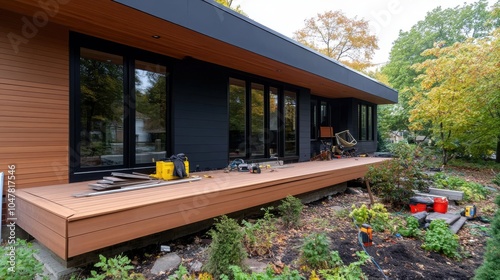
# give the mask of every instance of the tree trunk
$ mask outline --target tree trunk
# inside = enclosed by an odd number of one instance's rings
[[[447,150],[443,148],[442,161],[443,165],[447,165],[448,159],[448,154]]]

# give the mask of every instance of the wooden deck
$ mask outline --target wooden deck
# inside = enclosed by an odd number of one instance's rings
[[[381,163],[385,158],[357,158],[337,159],[330,161],[295,163],[291,167],[276,169],[273,173],[269,168],[260,174],[241,172],[224,173],[220,171],[202,172],[194,174],[203,177],[200,181],[147,189],[90,197],[75,198],[73,194],[84,192],[91,192],[87,182],[22,189],[17,192],[17,205],[18,225],[64,260],[89,252],[123,242],[218,216],[282,199],[288,195],[296,195],[320,189],[364,176],[369,165]]]

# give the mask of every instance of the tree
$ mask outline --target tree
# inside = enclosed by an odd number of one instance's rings
[[[391,116],[396,120],[392,123],[399,123],[398,130],[407,130],[409,125],[408,118],[412,109],[409,101],[412,99],[412,88],[418,87],[419,83],[415,80],[418,74],[415,69],[410,66],[416,63],[421,63],[430,57],[426,55],[422,56],[421,53],[427,49],[432,48],[436,42],[442,42],[443,46],[450,46],[457,42],[462,42],[469,38],[480,38],[485,36],[499,26],[500,22],[499,18],[489,11],[486,0],[480,0],[478,2],[453,8],[443,9],[439,7],[433,10],[427,14],[424,20],[420,21],[416,24],[407,32],[400,31],[399,36],[393,44],[390,54],[390,61],[381,71],[387,75],[392,87],[399,91],[399,104],[395,106]]]
[[[303,44],[325,55],[343,63],[352,68],[361,71],[372,65],[371,60],[376,49],[378,49],[377,40],[375,35],[370,34],[367,20],[348,19],[341,11],[328,11],[322,14],[318,14],[316,18],[310,18],[305,20],[305,27],[295,32],[294,33],[294,39]]]
[[[498,149],[500,138],[500,89],[498,85],[500,74],[498,70],[500,63],[500,29],[496,29],[492,34],[481,39],[470,39],[462,43],[456,43],[451,46],[445,47],[440,42],[433,48],[426,51],[422,55],[435,58],[414,65],[413,70],[423,73],[417,79],[420,83],[419,89],[415,91],[410,103],[413,107],[410,117],[411,127],[416,130],[421,130],[427,126],[437,144],[443,150],[443,165],[456,153],[481,157],[485,156],[496,148],[499,155]]]

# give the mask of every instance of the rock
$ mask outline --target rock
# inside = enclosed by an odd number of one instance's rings
[[[355,188],[350,188],[349,186],[346,190],[347,195],[348,194],[352,194],[357,195],[364,193],[360,190]]]
[[[190,265],[190,271],[193,273],[197,273],[201,272],[202,267],[202,263],[199,261],[197,260],[193,262]]]
[[[168,271],[172,271],[177,269],[181,263],[181,259],[178,255],[174,253],[170,253],[156,260],[151,270],[151,273],[154,274],[159,275],[163,272],[164,273]]]
[[[246,259],[243,264],[249,268],[251,272],[262,273],[260,272],[265,272],[268,264],[260,262],[254,259]]]
[[[332,206],[331,208],[333,212],[340,212],[344,210],[344,209],[346,209],[341,206]]]

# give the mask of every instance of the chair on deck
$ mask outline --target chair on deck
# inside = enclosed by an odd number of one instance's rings
[[[354,157],[357,156],[356,149],[355,147],[357,143],[356,139],[350,134],[349,130],[345,130],[335,134],[337,145],[335,149],[335,153],[339,154],[342,156],[350,157]]]

